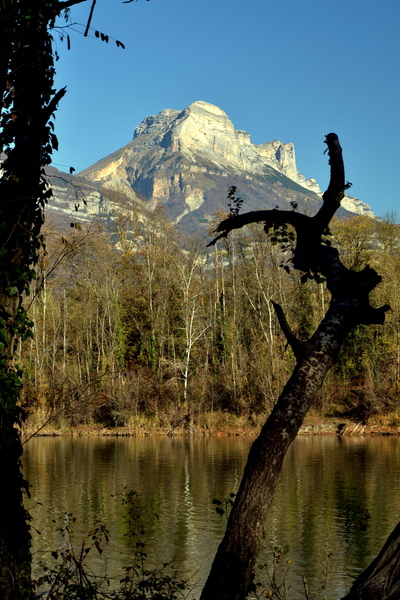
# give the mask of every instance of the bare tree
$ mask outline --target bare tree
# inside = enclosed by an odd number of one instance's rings
[[[267,512],[271,506],[276,484],[287,449],[296,436],[306,414],[327,373],[335,362],[341,346],[347,335],[359,324],[383,324],[388,305],[377,308],[370,306],[369,295],[382,278],[369,266],[358,272],[347,269],[341,262],[338,251],[326,240],[329,224],[344,196],[346,188],[342,151],[337,134],[331,133],[326,136],[331,174],[329,186],[323,196],[323,203],[317,214],[311,217],[293,211],[268,210],[251,212],[241,215],[232,216],[221,222],[217,229],[221,234],[210,243],[213,244],[233,230],[253,222],[265,222],[265,231],[285,243],[290,239],[288,226],[295,234],[295,245],[293,249],[292,267],[303,273],[303,278],[325,279],[331,298],[329,308],[314,334],[307,340],[299,340],[291,329],[280,305],[274,303],[275,312],[285,336],[296,357],[295,367],[259,436],[251,448],[241,484],[229,518],[225,535],[219,547],[200,600],[244,600],[247,595]],[[394,598],[389,574],[384,589],[381,585],[379,598]],[[352,595],[350,599],[361,598],[378,598],[364,593],[370,588],[368,576],[362,596]],[[390,561],[399,561],[399,543],[391,556]]]

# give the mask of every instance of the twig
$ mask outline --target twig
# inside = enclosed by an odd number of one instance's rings
[[[92,18],[94,9],[96,2],[96,0],[93,0],[92,3],[89,15],[88,20],[84,34],[84,37],[87,37],[89,31]]]
[[[308,584],[306,577],[303,574],[302,579],[304,588],[306,599],[306,600],[310,600],[310,598]]]
[[[103,379],[107,372],[105,371],[85,386],[78,385],[73,388],[68,390],[68,394],[74,393],[76,397],[78,393],[80,398],[76,398],[75,402],[70,403],[73,405],[77,403],[81,398],[84,393],[95,385],[98,381]],[[64,407],[57,412],[50,415],[41,426],[30,435],[23,440],[22,445],[26,444],[26,443],[40,432],[47,425],[53,421],[65,411],[67,407]],[[97,388],[90,393],[89,398],[94,396],[98,392]],[[109,378],[110,379],[117,377],[116,373],[114,376]]]

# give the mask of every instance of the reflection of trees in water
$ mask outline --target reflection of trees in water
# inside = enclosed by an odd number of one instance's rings
[[[121,490],[136,490],[146,510],[143,517],[147,553],[154,562],[176,559],[177,565],[201,583],[206,576],[217,545],[222,537],[226,521],[215,513],[212,499],[226,497],[237,488],[251,441],[247,438],[186,438],[103,438],[42,438],[30,440],[24,459],[25,472],[32,483],[33,498],[44,505],[33,510],[34,526],[42,533],[34,539],[34,550],[42,549],[55,550],[58,542],[57,525],[51,521],[69,511],[77,518],[76,531],[78,541],[100,518],[106,522],[111,532],[109,567],[111,572],[120,569],[133,554],[127,524],[128,509],[119,501]],[[390,531],[397,516],[400,502],[398,468],[400,453],[400,440],[396,438],[374,438],[300,437],[293,444],[286,458],[271,516],[266,523],[265,551],[276,545],[290,544],[292,590],[300,589],[303,572],[312,586],[319,581],[325,555],[332,551],[338,567],[329,585],[331,590],[348,589],[351,577],[360,572],[377,552]],[[372,514],[365,532],[354,527],[354,511],[361,504]],[[44,555],[35,554],[36,561]]]
[[[312,437],[296,439],[286,459],[275,501],[271,521],[271,543],[290,544],[297,557],[293,569],[300,574],[304,573],[310,582],[316,582],[321,573],[325,556],[333,551],[338,566],[330,584],[331,588],[347,590],[353,578],[367,566],[380,548],[397,519],[400,502],[392,499],[399,498],[398,461],[400,454],[400,444],[397,438],[368,438],[360,437],[350,438]],[[366,530],[357,529],[362,508],[368,509],[371,516]]]

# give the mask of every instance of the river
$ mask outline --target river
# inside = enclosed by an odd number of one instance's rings
[[[122,500],[126,491],[135,490],[147,510],[144,520],[146,551],[152,564],[173,560],[184,577],[190,576],[197,598],[226,525],[226,516],[217,514],[213,499],[223,500],[237,490],[252,438],[233,437],[90,437],[34,438],[26,444],[23,459],[24,472],[31,485],[31,498],[27,504],[33,517],[33,547],[35,571],[39,571],[38,563],[49,561],[50,552],[59,548],[61,543],[60,527],[68,513],[74,516],[74,539],[78,545],[85,534],[99,522],[106,523],[110,533],[108,548],[98,560],[106,558],[108,571],[122,576],[122,568],[132,561],[132,539],[129,534],[127,505]],[[295,600],[300,597],[302,575],[306,576],[312,589],[323,579],[323,567],[328,554],[335,571],[322,598],[337,600],[348,590],[354,577],[364,569],[376,554],[400,517],[400,437],[364,437],[304,436],[296,439],[286,456],[273,507],[265,525],[264,553],[267,558],[274,546],[291,546],[287,558],[292,561],[288,576]],[[371,517],[365,530],[359,529],[364,508],[368,510]]]

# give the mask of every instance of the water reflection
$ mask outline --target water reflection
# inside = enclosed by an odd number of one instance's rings
[[[148,437],[138,438],[35,438],[28,443],[24,457],[24,470],[32,486],[32,497],[41,504],[33,509],[34,527],[42,533],[34,537],[35,562],[46,552],[56,548],[60,540],[56,529],[64,512],[72,512],[77,519],[75,530],[78,539],[99,520],[106,522],[112,534],[109,569],[114,571],[129,563],[132,555],[126,524],[127,511],[117,499],[122,490],[136,490],[150,509],[145,525],[148,553],[156,563],[174,558],[184,574],[194,574],[200,588],[205,579],[225,526],[225,518],[217,515],[211,500],[225,498],[238,487],[251,442],[249,438],[169,438]],[[399,518],[400,494],[399,456],[400,438],[326,437],[301,437],[294,442],[285,460],[272,511],[266,523],[264,546],[269,550],[274,545],[291,544],[293,591],[299,588],[301,575],[305,574],[311,584],[318,579],[325,556],[333,551],[337,567],[326,597],[338,599],[348,588],[352,580],[373,558]],[[358,507],[368,508],[372,518],[365,532],[356,528]]]

